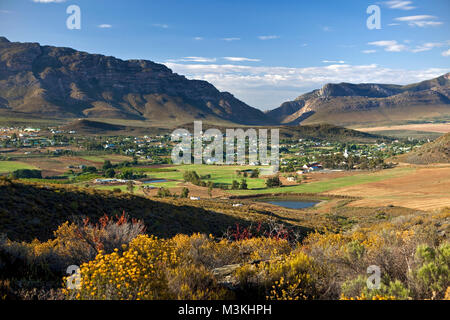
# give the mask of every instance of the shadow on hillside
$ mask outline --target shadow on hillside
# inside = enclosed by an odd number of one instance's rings
[[[130,217],[144,220],[148,233],[161,237],[170,237],[179,233],[190,234],[198,232],[220,236],[231,226],[250,224],[247,220],[242,219],[214,211],[182,204],[160,202],[145,198],[128,194],[115,194],[111,192],[59,187],[52,188],[20,183],[0,181],[0,234],[4,233],[12,240],[22,240],[29,241],[36,238],[42,241],[51,238],[57,227],[66,221],[72,221],[77,218],[85,216],[95,221],[105,214],[110,215],[120,215],[124,210]]]

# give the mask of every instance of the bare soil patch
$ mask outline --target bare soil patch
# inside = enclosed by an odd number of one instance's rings
[[[412,124],[404,125],[384,126],[376,127],[362,128],[355,129],[364,132],[374,132],[378,131],[397,130],[405,130],[420,131],[429,132],[446,133],[450,132],[450,123],[441,123],[437,124],[433,123],[427,123],[423,124]]]
[[[358,197],[364,198],[353,202],[348,206],[361,207],[374,207],[390,205],[400,206],[414,209],[427,210],[431,210],[446,207],[450,207],[450,165],[435,165],[433,166],[414,166],[415,170],[404,176],[387,179],[382,181],[355,186],[342,188],[332,191],[331,194],[340,195],[346,195]]]

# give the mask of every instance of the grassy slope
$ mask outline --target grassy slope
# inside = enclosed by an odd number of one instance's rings
[[[296,186],[286,186],[277,188],[246,190],[234,190],[229,192],[238,195],[260,194],[265,193],[321,193],[344,187],[357,185],[379,181],[407,174],[413,170],[412,168],[400,168],[398,169],[384,170],[380,172],[372,173],[364,173],[347,177],[343,177],[298,185]]]
[[[363,173],[346,177],[325,180],[317,182],[307,183],[295,186],[287,186],[276,188],[265,189],[265,178],[246,178],[249,190],[230,190],[230,194],[239,195],[259,194],[268,193],[318,193],[325,192],[344,187],[374,182],[404,175],[413,171],[413,168],[397,168],[371,173]],[[177,166],[178,171],[174,172],[150,173],[151,176],[155,178],[180,180],[182,181],[183,172],[187,170],[194,170],[200,175],[210,174],[212,178],[208,180],[218,183],[231,184],[232,180],[236,180],[240,181],[243,177],[236,176],[235,170],[252,169],[256,167],[234,166],[219,166],[197,165],[184,165],[182,166]],[[156,184],[159,186],[164,186],[164,184]]]
[[[210,204],[206,201],[197,201],[165,199],[150,199],[125,193],[117,194],[107,191],[51,185],[10,182],[0,180],[0,198],[2,202],[0,209],[0,234],[5,233],[10,239],[21,240],[31,240],[36,237],[41,240],[48,239],[60,224],[68,220],[72,220],[85,216],[97,219],[105,214],[112,215],[121,214],[124,210],[133,218],[143,219],[147,227],[147,232],[159,236],[172,236],[178,233],[190,234],[195,232],[210,233],[216,236],[222,236],[229,226],[233,226],[237,224],[246,225],[251,219],[261,219],[265,216],[253,211],[248,211],[243,215],[228,204],[222,206],[214,203]]]
[[[439,138],[416,149],[406,154],[398,156],[395,160],[416,164],[444,163],[450,163],[450,133],[447,133]]]
[[[200,165],[182,165],[180,166],[176,166],[177,171],[171,172],[150,172],[148,175],[155,178],[179,180],[183,181],[183,173],[188,170],[192,171],[196,171],[200,176],[205,175],[211,175],[211,179],[206,179],[215,183],[221,183],[231,185],[232,180],[236,180],[240,181],[243,177],[236,174],[236,170],[242,170],[259,168],[261,167],[249,166],[222,166]],[[249,188],[261,188],[265,186],[265,180],[261,178],[246,178]]]
[[[33,166],[22,162],[16,161],[0,161],[0,173],[7,173],[12,172],[19,169],[37,169],[37,168]]]
[[[399,207],[367,208],[354,208],[345,206],[352,200],[339,198],[330,199],[316,207],[305,210],[293,210],[243,199],[235,200],[211,201],[207,200],[193,201],[185,199],[166,199],[146,198],[129,194],[113,194],[112,192],[78,188],[14,182],[0,180],[0,199],[5,199],[0,207],[0,234],[5,233],[10,239],[31,241],[34,237],[44,241],[51,237],[54,231],[62,223],[86,216],[94,220],[105,214],[111,215],[120,214],[125,210],[131,217],[144,220],[148,233],[161,237],[170,237],[179,233],[190,234],[199,232],[220,237],[230,227],[234,227],[238,224],[244,226],[252,222],[273,218],[290,226],[294,226],[302,235],[316,228],[348,228],[355,224],[365,225],[379,222],[377,215],[381,210],[386,217],[403,215],[418,211]],[[237,208],[231,206],[237,201],[245,205]],[[311,195],[305,195],[310,201]]]

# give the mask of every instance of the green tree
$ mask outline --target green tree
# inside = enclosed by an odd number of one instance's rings
[[[112,168],[113,166],[110,161],[111,160],[105,160],[102,168],[103,170],[104,171],[105,171]]]
[[[212,193],[213,187],[214,186],[210,185],[208,187],[208,194],[210,198],[212,197]]]
[[[189,189],[185,187],[182,189],[181,196],[179,197],[183,198],[187,198],[189,194]]]
[[[276,177],[271,177],[266,179],[266,184],[267,188],[278,187],[282,185],[280,180],[278,176],[274,176]]]
[[[82,170],[83,173],[95,173],[97,172],[97,168],[93,166],[86,166],[88,167],[84,167]]]
[[[255,169],[253,170],[252,171],[250,177],[253,178],[258,178],[259,176],[259,169]]]
[[[128,181],[127,184],[127,191],[129,191],[131,193],[135,192],[134,191],[134,187],[135,189],[134,184],[134,182],[132,181]]]
[[[30,169],[20,169],[16,170],[11,173],[11,177],[14,179],[27,178],[36,178],[41,179],[42,177],[41,172],[40,170]]]
[[[116,174],[114,169],[113,168],[109,168],[105,171],[104,176],[108,178],[113,178],[115,175]]]
[[[172,196],[170,191],[166,188],[162,187],[158,189],[157,196],[162,198],[167,197],[168,197]]]

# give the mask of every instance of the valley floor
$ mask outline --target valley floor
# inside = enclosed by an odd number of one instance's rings
[[[358,128],[357,131],[370,132],[388,131],[395,130],[403,130],[418,131],[427,132],[446,133],[450,132],[450,123],[425,123],[421,124],[410,124],[400,125],[384,126],[374,127]]]
[[[331,191],[330,194],[337,195],[349,195],[363,198],[353,202],[349,206],[360,207],[376,207],[386,205],[391,205],[400,206],[413,209],[428,210],[432,210],[450,206],[450,165],[420,166],[408,166],[404,166],[409,169],[407,174],[389,178],[374,182],[341,188]]]

